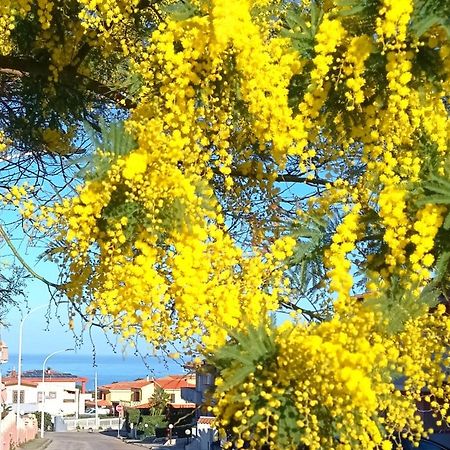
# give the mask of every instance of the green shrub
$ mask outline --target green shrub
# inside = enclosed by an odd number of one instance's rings
[[[128,408],[126,411],[126,418],[127,424],[131,424],[137,425],[140,421],[140,410],[135,408]]]
[[[54,426],[53,424],[52,417],[49,413],[45,412],[44,415],[44,430],[47,431],[53,431]],[[39,429],[41,426],[41,413],[40,411],[34,413],[37,419]]]
[[[155,427],[164,427],[168,425],[165,419],[165,415],[142,415],[137,428],[139,432],[140,432],[145,436],[151,436],[155,434]]]

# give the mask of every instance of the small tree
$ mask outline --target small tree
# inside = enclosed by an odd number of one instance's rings
[[[135,427],[139,424],[141,416],[140,410],[136,408],[128,408],[126,411],[126,419],[127,427],[131,427],[130,426],[132,423],[134,428]]]
[[[53,431],[54,427],[51,414],[50,414],[46,412],[44,414],[44,429],[47,431]],[[41,412],[36,412],[33,414],[35,414],[37,421],[40,427],[41,421]]]
[[[155,435],[155,428],[161,428],[166,427],[168,424],[166,420],[164,415],[158,415],[154,414],[150,415],[142,416],[137,428],[139,432],[140,432],[145,436],[151,436]]]
[[[168,403],[170,402],[170,395],[164,391],[161,387],[157,386],[152,397],[151,397],[149,402],[152,406],[150,410],[150,415],[155,416],[159,416],[164,414]]]

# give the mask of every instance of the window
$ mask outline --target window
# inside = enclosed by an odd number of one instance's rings
[[[13,393],[13,403],[18,403],[18,390],[14,390]],[[24,403],[25,397],[25,392],[24,390],[20,390],[20,403]]]
[[[171,403],[175,403],[176,397],[176,395],[174,394],[170,394],[170,401]]]
[[[138,391],[134,391],[132,397],[132,401],[139,402],[141,399],[141,393]]]
[[[56,399],[56,392],[49,392],[47,396],[45,397],[48,399]]]
[[[39,404],[40,402],[41,404],[43,397],[43,392],[38,392],[37,400]]]

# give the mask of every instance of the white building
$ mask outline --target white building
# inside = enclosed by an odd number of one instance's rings
[[[45,373],[45,381],[42,383],[42,372],[40,372],[40,377],[35,377],[23,376],[21,382],[20,389],[19,389],[17,377],[7,377],[3,380],[6,387],[6,406],[10,406],[16,412],[18,403],[20,401],[19,411],[26,413],[30,413],[42,410],[42,401],[45,394],[44,411],[49,413],[53,416],[58,415],[75,415],[82,414],[85,409],[85,401],[91,399],[92,395],[84,392],[87,379],[53,372]]]

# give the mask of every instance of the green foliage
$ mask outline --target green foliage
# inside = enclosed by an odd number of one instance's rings
[[[295,3],[290,3],[285,14],[284,21],[284,26],[281,32],[282,36],[290,38],[293,46],[304,58],[311,58],[314,54],[314,50],[315,36],[323,16],[323,12],[317,2],[313,0],[310,7],[310,17],[307,18],[302,14],[303,8]]]
[[[53,426],[52,417],[49,413],[45,412],[44,415],[44,427],[45,431],[53,431]],[[38,427],[42,426],[41,425],[41,413],[40,411],[34,413],[36,417],[38,423]]]
[[[299,442],[302,435],[302,429],[298,426],[297,422],[299,419],[298,409],[296,408],[292,399],[290,398],[285,398],[285,403],[281,405],[280,412],[280,419],[278,423],[279,429],[279,433],[277,439],[282,448],[286,446],[291,442]]]
[[[121,189],[122,191],[121,195],[116,196],[113,201],[104,208],[102,212],[102,217],[97,222],[100,229],[104,231],[108,229],[114,221],[119,221],[123,217],[128,217],[128,222],[124,229],[124,233],[127,238],[130,239],[138,234],[141,229],[149,225],[149,221],[146,216],[144,208],[139,202],[131,201],[125,201],[126,197],[126,190],[121,186],[118,190],[119,193]]]
[[[422,315],[430,308],[436,306],[438,302],[439,291],[436,290],[433,284],[430,284],[421,291],[419,298],[411,295],[400,283],[398,278],[393,277],[389,288],[382,292],[374,299],[364,299],[364,307],[368,307],[381,312],[387,323],[381,323],[382,331],[386,332],[390,334],[401,332],[406,322]]]
[[[156,386],[153,394],[149,401],[152,406],[150,412],[152,416],[162,416],[166,409],[167,405],[170,401],[170,395],[163,390],[160,386]]]
[[[424,183],[422,187],[423,187],[425,191],[425,195],[416,202],[418,206],[422,206],[429,203],[438,204],[444,205],[450,207],[450,182],[445,178],[440,176],[432,175],[427,182]],[[450,229],[450,213],[448,213],[445,219],[443,227],[446,231]]]
[[[139,409],[135,408],[127,408],[126,413],[126,419],[128,423],[131,423],[135,425],[139,423],[140,421],[141,413]]]
[[[368,27],[373,28],[378,11],[379,5],[379,0],[337,0],[336,2],[338,15],[342,17],[346,25],[355,35],[360,33],[362,29]]]
[[[292,231],[292,235],[297,241],[293,254],[289,261],[289,266],[293,267],[299,287],[305,294],[311,286],[316,286],[322,281],[325,276],[325,270],[323,266],[323,257],[324,247],[329,243],[330,237],[327,222],[311,217],[309,221],[299,223],[293,226]]]
[[[410,23],[410,29],[417,39],[421,38],[426,33],[435,26],[441,26],[450,38],[450,3],[446,0],[414,0],[414,11]]]
[[[193,17],[199,15],[199,10],[188,0],[182,0],[172,4],[162,5],[161,8],[164,12],[174,20],[180,21],[188,19]]]
[[[105,176],[113,161],[128,154],[133,150],[137,148],[137,144],[132,135],[125,130],[124,121],[118,121],[111,123],[106,123],[104,119],[100,118],[97,132],[89,123],[85,122],[85,128],[90,140],[91,147],[95,153],[91,156],[77,161],[78,165],[85,163],[84,167],[77,175],[88,180],[100,179]],[[101,150],[108,153],[107,155],[98,154],[97,150]]]
[[[255,373],[258,365],[268,366],[273,360],[278,350],[274,337],[274,328],[273,324],[262,324],[257,327],[251,327],[245,332],[240,332],[230,331],[229,333],[232,338],[230,342],[218,350],[211,358],[210,363],[215,367],[221,370],[223,377],[226,381],[219,389],[229,391],[238,386],[252,373]]]
[[[12,308],[21,306],[21,302],[26,301],[26,282],[29,277],[24,268],[19,266],[6,264],[4,262],[0,262],[0,291],[2,295],[0,297],[0,323],[4,325],[9,326],[7,322],[7,315]]]
[[[99,148],[116,156],[125,156],[134,149],[137,148],[137,144],[133,137],[125,130],[124,121],[119,121],[107,124],[104,119],[100,119],[100,127],[101,131],[99,135],[90,134],[95,148]]]
[[[136,429],[145,436],[151,436],[155,434],[155,429],[164,427],[168,425],[165,420],[165,416],[161,415],[143,415]]]

